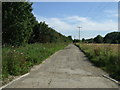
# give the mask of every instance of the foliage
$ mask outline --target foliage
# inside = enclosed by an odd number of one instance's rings
[[[56,51],[61,49],[67,45],[68,42],[69,44],[72,40],[71,36],[69,36],[67,37],[59,33],[53,29],[48,26],[45,22],[38,22],[32,13],[32,3],[26,2],[3,2],[2,7],[2,37],[3,41],[2,42],[3,46],[3,50],[2,57],[3,55],[2,61],[3,65],[2,70],[2,75],[3,79],[8,78],[9,75],[20,75],[25,73],[29,71],[30,67],[31,67],[36,64],[40,64],[43,60],[47,58],[51,55]]]
[[[53,29],[49,27],[48,26],[45,22],[40,22],[40,23],[36,25],[33,29],[33,34],[32,34],[30,39],[29,42],[30,43],[40,42],[41,43],[50,43],[65,42],[71,42],[72,40],[71,36],[69,36],[67,37],[57,32]]]
[[[3,2],[2,5],[2,31],[3,44],[18,45],[20,45],[24,43],[27,43],[30,36],[32,32],[32,29],[35,23],[35,18],[31,12],[32,12],[32,8],[31,5],[33,4],[26,2]]]
[[[41,44],[37,43],[35,44],[26,44],[25,46],[15,47],[11,46],[13,47],[8,46],[10,47],[4,47],[3,50],[3,59],[2,64],[3,62],[2,75],[3,79],[8,77],[10,75],[20,75],[25,73],[29,71],[32,66],[36,64],[40,64],[40,63],[51,55],[55,52],[59,50],[64,48],[67,44],[65,43],[60,43],[62,44],[58,43],[57,44],[51,43],[52,44],[48,43],[50,44],[45,43],[47,44]]]
[[[4,44],[9,45],[7,44],[17,46],[21,45],[25,43],[34,43],[38,42],[42,43],[65,42],[70,42],[72,41],[71,37],[67,37],[57,32],[53,29],[49,27],[48,26],[45,22],[42,22],[38,23],[35,18],[33,14],[32,13],[32,3],[26,2],[7,2],[9,3],[4,2],[2,8],[3,6],[3,11],[2,9],[3,14],[2,15],[3,19],[2,21],[3,25],[2,29],[3,43]]]
[[[80,44],[81,51],[82,49],[86,55],[90,60],[90,61],[94,63],[94,65],[95,65],[102,68],[103,69],[107,71],[110,75],[112,77],[118,80],[120,80],[120,52],[118,50],[119,46],[118,48],[118,44]]]
[[[86,39],[82,38],[82,42],[85,42],[85,40]]]
[[[72,40],[72,36],[70,36],[66,37],[70,40]]]
[[[94,42],[93,38],[89,38],[91,39],[85,39],[84,42],[87,43],[93,43]]]
[[[74,43],[78,43],[82,41],[78,39],[74,39],[73,42]]]
[[[95,43],[102,43],[103,41],[103,37],[99,35],[97,36],[93,39]]]
[[[104,38],[104,43],[119,43],[120,45],[120,32],[110,32],[112,33],[108,33]]]
[[[98,35],[94,38],[86,39],[82,40],[82,42],[89,43],[107,43],[116,44],[120,44],[120,32],[112,32],[107,34],[106,33],[105,37],[103,37],[99,35]]]

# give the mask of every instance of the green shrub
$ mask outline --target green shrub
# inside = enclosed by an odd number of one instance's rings
[[[8,72],[8,74],[13,75],[18,75],[26,73],[28,71],[26,67],[26,59],[24,54],[16,51],[17,50],[13,50],[9,51],[6,55],[5,57],[3,54],[3,73],[6,72]],[[3,53],[4,55],[4,52]]]
[[[118,45],[113,45],[109,44],[111,45],[103,44],[80,44],[80,47],[81,49],[86,55],[93,64],[94,62],[94,65],[100,67],[108,72],[110,76],[118,80],[120,80],[120,52],[118,52]]]
[[[20,75],[24,74],[29,71],[32,66],[38,64],[39,64],[44,60],[57,51],[64,48],[67,44],[65,43],[60,43],[62,44],[57,43],[56,44],[54,43],[43,44],[37,43],[35,44],[27,44],[23,46],[17,47],[4,47],[3,50],[2,57],[3,55],[3,59],[2,62],[3,60],[2,75],[3,79],[8,77],[10,75]]]

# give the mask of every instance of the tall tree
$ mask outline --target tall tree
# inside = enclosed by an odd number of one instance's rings
[[[97,36],[93,39],[95,43],[102,43],[103,41],[103,37],[99,35]]]
[[[120,32],[110,32],[112,33],[107,33],[109,34],[105,35],[104,39],[104,43],[120,43]]]
[[[2,26],[3,24],[2,28],[3,44],[8,43],[6,44],[17,45],[21,45],[23,43],[27,43],[29,39],[30,35],[31,37],[32,29],[33,27],[36,19],[35,18],[32,13],[32,4],[28,2],[3,2],[2,7]]]
[[[59,33],[53,29],[49,27],[48,26],[45,22],[41,22],[37,24],[36,24],[33,29],[33,31],[30,42],[33,43],[37,42],[44,43],[50,43],[65,42],[71,42],[72,40],[71,36],[69,36],[67,37]]]
[[[82,38],[82,42],[85,42],[85,40],[86,39]]]

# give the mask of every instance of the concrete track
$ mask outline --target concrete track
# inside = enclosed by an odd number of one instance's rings
[[[113,82],[108,79],[104,78],[102,75],[107,73],[104,72],[100,69],[92,65],[85,56],[75,45],[71,44],[64,49],[57,52],[49,58],[43,62],[43,63],[32,68],[29,75],[18,80],[7,86],[7,88],[117,88],[118,86]]]

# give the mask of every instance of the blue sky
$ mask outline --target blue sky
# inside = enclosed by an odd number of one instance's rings
[[[91,38],[97,36],[98,34],[103,36],[107,33],[110,32],[119,30],[118,29],[118,3],[116,2],[34,2],[32,8],[33,6],[33,13],[38,21],[45,21],[48,25],[56,30],[61,33],[67,36],[70,35],[73,37],[76,36],[74,37],[78,38],[78,28],[76,27],[80,26],[82,27],[81,32],[81,38]]]

